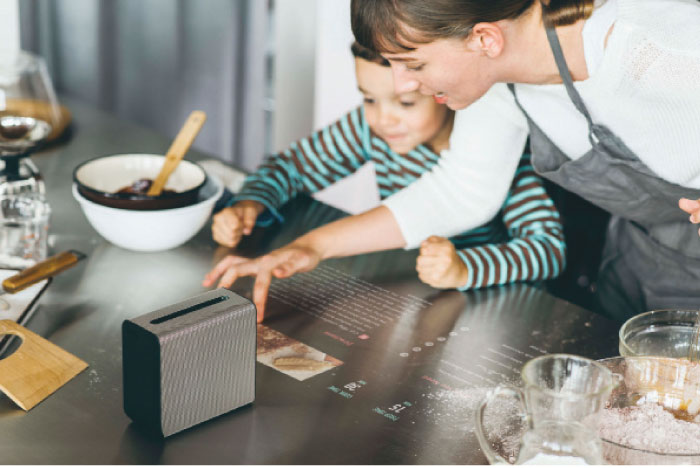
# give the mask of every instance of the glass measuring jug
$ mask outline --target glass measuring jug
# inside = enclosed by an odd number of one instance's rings
[[[541,464],[603,464],[602,447],[597,434],[597,416],[604,406],[617,380],[608,368],[592,360],[578,356],[563,354],[540,356],[527,362],[521,372],[523,388],[503,385],[497,387],[484,399],[476,413],[476,433],[481,447],[490,463]],[[526,430],[520,441],[517,457],[508,461],[493,449],[484,426],[484,414],[497,398],[515,398],[519,404],[521,415],[526,424]]]
[[[0,267],[18,268],[22,269],[33,265],[39,261],[44,260],[47,255],[47,245],[50,211],[50,206],[40,194],[22,194],[20,195],[0,195]]]

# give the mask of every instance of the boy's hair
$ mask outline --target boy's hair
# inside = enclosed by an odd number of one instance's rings
[[[378,53],[361,45],[356,41],[354,41],[351,46],[351,51],[354,57],[361,58],[370,62],[378,64],[386,67],[390,67],[389,61],[387,60]]]

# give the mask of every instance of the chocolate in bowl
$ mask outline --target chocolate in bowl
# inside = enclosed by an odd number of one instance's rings
[[[78,192],[85,198],[95,203],[114,208],[133,210],[159,210],[184,207],[197,203],[199,199],[199,192],[208,179],[205,172],[198,164],[184,159],[169,178],[166,191],[155,197],[150,196],[138,190],[128,194],[119,190],[130,186],[139,179],[155,179],[165,159],[163,155],[141,154],[126,154],[100,157],[89,160],[76,167],[73,176]]]
[[[147,194],[155,180],[147,178],[143,178],[135,181],[130,185],[122,188],[117,191],[117,193],[136,194]],[[166,194],[171,194],[178,193],[172,190],[165,189],[161,191],[161,195]]]

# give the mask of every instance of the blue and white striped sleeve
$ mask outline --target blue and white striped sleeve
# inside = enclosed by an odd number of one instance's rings
[[[565,267],[566,247],[560,216],[551,199],[546,192],[541,179],[535,172],[528,159],[523,157],[517,170],[508,196],[503,207],[502,216],[511,240],[501,244],[489,244],[457,250],[458,254],[470,272],[468,282],[458,289],[464,290],[523,281],[535,281],[553,278],[561,274]]]
[[[350,112],[334,123],[294,143],[283,152],[267,157],[261,166],[253,173],[247,177],[241,190],[234,198],[233,203],[243,200],[253,200],[262,203],[276,219],[283,221],[277,209],[299,193],[314,193],[351,174],[366,162],[367,156],[362,144],[363,127],[366,125],[361,107]]]

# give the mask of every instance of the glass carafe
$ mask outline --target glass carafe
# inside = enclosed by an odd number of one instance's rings
[[[45,141],[56,136],[66,126],[66,119],[57,100],[46,66],[42,58],[24,51],[14,54],[0,56],[0,194],[44,193],[44,182],[36,167],[28,157]]]
[[[527,429],[521,439],[515,464],[604,464],[601,444],[597,434],[598,416],[616,383],[615,377],[606,367],[590,359],[566,354],[555,354],[538,357],[527,362],[521,372],[523,387],[499,386],[486,397],[476,414],[476,431],[482,450],[491,464],[510,462],[494,451],[484,429],[484,413],[495,398],[507,396],[518,400]]]

